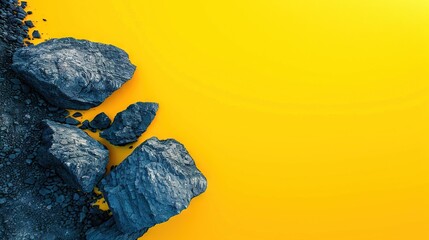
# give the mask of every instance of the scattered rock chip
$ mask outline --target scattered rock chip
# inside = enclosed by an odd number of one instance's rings
[[[89,128],[89,121],[88,120],[84,120],[82,123],[82,124],[79,128],[83,130],[85,130]]]
[[[42,139],[38,154],[38,160],[41,165],[45,167],[52,167],[68,184],[85,192],[91,192],[102,177],[105,172],[109,156],[108,150],[100,143],[75,126],[66,125],[47,120],[44,123],[44,127],[42,135]]]
[[[30,28],[33,28],[34,26],[33,22],[30,20],[28,20],[24,22],[25,25]]]
[[[42,95],[52,104],[60,108],[79,109],[88,109],[99,105],[116,90],[132,77],[136,68],[129,60],[127,53],[115,46],[92,42],[85,40],[77,40],[73,38],[62,38],[49,40],[34,46],[25,47],[17,50],[14,55],[12,68],[24,78],[25,82],[31,86]]]
[[[121,146],[131,143],[136,142],[141,135],[145,132],[155,117],[157,111],[159,106],[157,103],[145,102],[139,102],[130,105],[126,110],[121,112],[116,115],[112,124],[109,128],[99,134],[103,138],[104,138],[114,145]]]
[[[40,32],[38,30],[34,30],[32,34],[33,38],[40,39],[41,37]]]
[[[111,122],[111,119],[103,112],[99,114],[89,123],[89,125],[90,127],[95,129],[102,130],[106,129],[110,126]]]
[[[192,198],[199,195],[205,191],[207,186],[206,178],[203,175],[197,168],[192,158],[183,145],[172,139],[161,141],[154,137],[149,139],[136,148],[130,156],[125,159],[122,163],[111,171],[100,183],[100,188],[104,195],[112,212],[116,223],[122,232],[131,233],[145,229],[166,221],[171,217],[178,214],[183,210],[187,208]]]
[[[81,117],[82,115],[82,113],[78,112],[76,112],[71,116],[76,117]]]

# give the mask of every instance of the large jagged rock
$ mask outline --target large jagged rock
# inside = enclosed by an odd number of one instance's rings
[[[44,128],[42,134],[42,138],[41,145],[38,152],[38,161],[43,166],[53,168],[64,180],[68,184],[85,192],[91,192],[96,184],[98,183],[105,173],[109,157],[109,153],[107,148],[78,128],[74,126],[59,123],[47,120],[43,122]]]
[[[125,233],[119,230],[113,218],[112,218],[105,222],[101,225],[97,227],[89,229],[86,233],[86,240],[133,240],[137,239],[147,232],[148,228],[145,228],[139,231],[131,233]]]
[[[131,143],[136,142],[141,135],[145,132],[155,117],[157,111],[159,106],[157,103],[147,102],[138,102],[127,107],[127,109],[121,112],[116,115],[112,124],[108,129],[100,133],[100,137],[104,138],[114,145],[121,146]]]
[[[127,53],[115,46],[92,42],[85,40],[77,40],[73,38],[63,38],[61,39],[52,39],[34,46],[25,47],[16,51],[13,57],[13,63],[12,68],[24,78],[25,82],[36,90],[42,95],[52,104],[61,108],[78,109],[88,109],[99,105],[116,90],[120,88],[125,82],[132,78],[136,68],[129,60]]]
[[[160,141],[154,136],[137,147],[130,156],[125,159],[122,163],[110,172],[99,184],[104,196],[107,201],[116,223],[122,232],[135,232],[155,225],[166,221],[171,217],[178,214],[183,210],[187,208],[192,198],[206,191],[207,183],[206,179],[203,175],[197,168],[193,160],[183,145],[172,139]]]

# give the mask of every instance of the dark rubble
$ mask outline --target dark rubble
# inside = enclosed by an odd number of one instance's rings
[[[51,105],[29,86],[22,83],[18,76],[11,70],[12,56],[16,49],[23,46],[23,40],[28,37],[28,27],[21,22],[27,10],[20,6],[16,0],[0,0],[0,239],[11,240],[44,239],[56,239],[69,240],[84,239],[86,230],[98,226],[109,218],[108,213],[100,210],[92,205],[99,197],[93,193],[84,193],[68,186],[53,170],[48,170],[40,166],[35,159],[41,136],[41,123],[43,119],[64,122],[69,113],[65,110]]]
[[[154,137],[149,139],[136,148],[131,155],[126,158],[123,162],[111,171],[109,175],[104,178],[99,185],[109,206],[118,227],[122,232],[130,233],[140,231],[166,221],[188,207],[191,199],[199,195],[205,191],[207,186],[206,179],[196,166],[193,159],[183,145],[173,139],[163,140],[161,141]]]
[[[31,46],[17,50],[14,55],[12,68],[24,79],[27,84],[31,86],[43,96],[52,104],[61,108],[78,109],[87,109],[97,106],[132,77],[135,71],[136,67],[129,61],[128,54],[115,46],[70,38],[64,38],[60,39],[52,39],[39,44],[35,46]]]
[[[159,107],[157,103],[147,102],[138,102],[127,107],[127,109],[121,112],[116,115],[112,124],[109,128],[99,134],[101,137],[109,141],[112,145],[122,146],[131,143],[136,142],[141,135],[145,132],[155,117],[157,111]]]
[[[43,122],[43,128],[41,145],[39,149],[37,158],[40,164],[45,167],[54,169],[64,180],[69,185],[85,192],[92,192],[95,186],[101,179],[105,173],[109,158],[109,153],[107,148],[80,129],[76,127],[47,120]]]

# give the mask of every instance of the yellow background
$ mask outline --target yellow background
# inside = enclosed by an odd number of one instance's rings
[[[83,113],[86,120],[103,110],[112,117],[131,103],[141,100],[160,102],[157,118],[140,140],[156,135],[161,138],[175,138],[184,143],[209,181],[208,192],[193,200],[188,210],[170,220],[151,229],[142,239],[171,240],[231,239],[346,240],[418,240],[429,239],[429,1],[425,0],[215,0],[152,0],[69,0],[29,0],[29,7],[34,13],[29,19],[37,20],[36,25],[45,38],[73,36],[116,45],[126,50],[138,68],[134,78],[99,107]],[[111,147],[113,162],[119,162],[132,151]]]

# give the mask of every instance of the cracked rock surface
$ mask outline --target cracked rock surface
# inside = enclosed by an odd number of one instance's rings
[[[67,183],[71,186],[86,192],[92,192],[96,184],[100,181],[104,174],[109,160],[109,153],[107,148],[80,129],[74,126],[68,125],[46,120],[44,124],[42,135],[41,145],[38,152],[38,160],[41,165],[45,167],[54,169],[63,179]]]
[[[196,166],[193,159],[183,145],[173,139],[163,140],[159,140],[154,137],[149,139],[137,147],[130,156],[129,156],[107,176],[100,182],[100,188],[104,195],[113,214],[114,219],[119,229],[123,232],[131,233],[145,229],[166,221],[173,216],[178,214],[183,210],[187,208],[192,198],[196,197],[205,191],[207,186],[206,179]]]
[[[141,135],[145,132],[155,117],[157,111],[159,107],[158,103],[146,102],[137,102],[127,107],[127,109],[121,112],[116,115],[112,124],[109,128],[99,134],[101,137],[109,141],[112,145],[122,146],[131,143],[136,142]]]
[[[115,46],[92,42],[85,40],[77,40],[73,38],[60,38],[46,41],[35,46],[31,46],[19,49],[14,53],[12,68],[21,75],[27,84],[31,86],[43,96],[52,104],[62,108],[75,109],[88,109],[97,106],[132,77],[135,71],[136,67],[129,61],[128,54]]]

